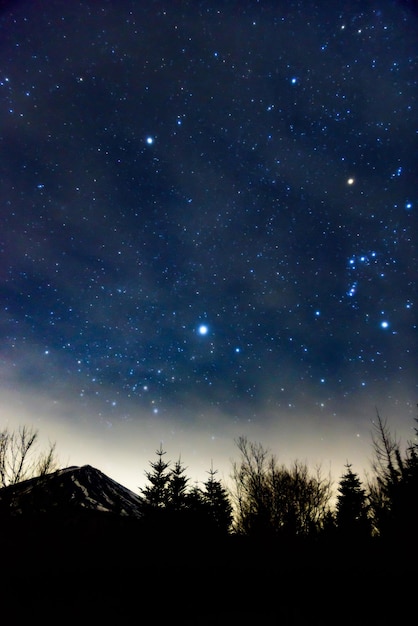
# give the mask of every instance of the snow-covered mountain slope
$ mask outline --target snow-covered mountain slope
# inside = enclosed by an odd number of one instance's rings
[[[119,516],[136,518],[140,518],[140,497],[130,490],[115,481],[97,469],[89,465],[69,467],[44,476],[30,479],[17,484],[6,487],[0,490],[0,506],[3,512],[7,512],[12,515],[46,513],[65,513],[65,511],[90,511],[111,513]]]

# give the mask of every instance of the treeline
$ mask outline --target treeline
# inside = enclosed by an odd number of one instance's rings
[[[155,461],[150,462],[151,469],[146,472],[147,484],[140,492],[142,525],[146,527],[146,532],[176,539],[203,536],[219,537],[226,536],[231,530],[233,519],[233,512],[229,493],[221,481],[216,478],[217,471],[212,468],[208,471],[208,479],[204,482],[202,488],[195,484],[191,486],[190,479],[186,474],[186,469],[180,458],[173,465],[164,458],[166,453],[161,446],[156,453],[157,457]]]
[[[371,474],[364,484],[349,462],[334,491],[331,477],[323,475],[320,467],[313,473],[304,462],[296,461],[288,467],[279,463],[274,455],[260,443],[250,442],[245,436],[235,440],[240,458],[232,463],[231,486],[227,487],[217,477],[217,471],[210,467],[207,480],[200,486],[191,482],[181,458],[173,464],[165,459],[166,452],[160,447],[146,474],[147,483],[139,492],[142,524],[149,536],[164,536],[166,540],[233,537],[280,545],[337,545],[354,546],[395,542],[398,546],[405,545],[414,538],[418,522],[418,442],[410,442],[403,451],[385,421],[377,413],[371,443],[373,455]],[[43,475],[59,468],[53,443],[45,453],[37,450],[38,432],[24,426],[16,432],[0,431],[0,487],[15,484],[29,477]]]
[[[349,463],[334,490],[331,478],[297,460],[289,466],[281,465],[267,448],[242,436],[236,441],[239,457],[232,465],[231,486],[225,486],[211,467],[206,481],[199,485],[192,482],[180,457],[174,464],[166,459],[166,453],[161,446],[145,472],[146,484],[139,492],[140,518],[80,510],[73,522],[67,519],[67,510],[61,515],[19,515],[1,519],[3,614],[7,605],[14,612],[25,597],[27,607],[41,606],[60,612],[87,605],[95,622],[99,616],[117,621],[134,606],[166,620],[181,619],[183,624],[244,624],[264,623],[294,626],[307,623],[382,624],[407,623],[401,614],[409,609],[403,601],[408,583],[415,584],[415,579],[404,572],[416,569],[414,553],[418,523],[418,443],[412,442],[403,450],[378,414],[372,436],[373,460],[370,477],[363,483]],[[24,426],[16,432],[0,431],[0,477],[3,488],[28,478],[53,472],[59,465],[53,444],[46,453],[39,450],[37,432]],[[338,617],[332,603],[339,601]],[[388,588],[388,598],[381,592]]]
[[[260,443],[251,442],[245,437],[240,437],[236,442],[240,457],[232,466],[232,486],[227,489],[215,476],[216,472],[211,469],[202,490],[196,486],[191,487],[180,460],[171,468],[169,463],[164,461],[164,452],[161,447],[157,452],[157,460],[151,463],[151,471],[146,473],[148,483],[141,493],[144,517],[155,523],[158,516],[169,515],[173,524],[178,518],[180,529],[187,513],[195,529],[198,515],[201,523],[206,523],[205,530],[263,541],[280,541],[284,544],[292,541],[317,542],[339,542],[347,546],[364,544],[368,542],[398,542],[399,546],[412,540],[418,523],[418,442],[409,442],[404,451],[378,413],[373,428],[371,445],[373,456],[371,472],[364,484],[351,465],[347,464],[335,490],[330,476],[324,476],[319,467],[313,474],[305,463],[296,461],[289,467],[279,463],[274,455]]]

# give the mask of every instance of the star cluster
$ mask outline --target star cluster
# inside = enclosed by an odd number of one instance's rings
[[[139,411],[156,419],[175,410],[189,423],[207,410],[221,411],[226,420],[261,421],[266,410],[279,416],[297,411],[334,416],[354,403],[374,406],[384,398],[412,412],[416,400],[417,314],[417,16],[404,2],[353,3],[245,2],[65,2],[56,0],[41,9],[37,3],[14,3],[0,16],[1,286],[2,379],[17,389],[40,389],[54,398],[75,398],[81,407],[95,406],[103,420],[136,419]]]

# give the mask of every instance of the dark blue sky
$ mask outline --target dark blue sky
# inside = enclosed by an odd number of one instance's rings
[[[172,456],[184,450],[210,468],[210,456],[221,466],[235,436],[248,433],[279,452],[311,458],[363,458],[376,406],[404,437],[413,433],[417,392],[417,75],[417,14],[407,2],[159,2],[161,1],[8,2],[0,15],[0,177],[1,189],[0,268],[1,388],[4,398],[2,420],[14,424],[33,419],[42,432],[58,440],[76,464],[78,446],[86,446],[87,461],[106,471],[110,456],[120,462],[135,436],[145,443],[135,462],[142,468],[163,439]]]

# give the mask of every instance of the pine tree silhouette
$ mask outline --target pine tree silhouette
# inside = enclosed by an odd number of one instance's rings
[[[227,491],[222,484],[220,480],[215,479],[215,475],[217,474],[217,470],[213,470],[213,464],[208,472],[209,476],[208,480],[204,484],[205,489],[203,496],[210,522],[216,531],[226,535],[229,531],[233,520],[232,506]]]
[[[371,536],[371,524],[368,515],[368,506],[366,492],[363,488],[360,479],[357,474],[352,471],[351,464],[347,463],[345,467],[347,468],[339,483],[336,507],[336,521],[339,534],[354,540],[365,539]]]
[[[151,508],[152,509],[161,509],[166,507],[169,499],[169,493],[170,473],[169,469],[170,463],[163,460],[163,457],[166,453],[160,443],[160,447],[156,452],[158,459],[155,461],[150,463],[152,470],[145,473],[150,484],[141,489],[143,505],[144,510]]]
[[[189,479],[185,474],[186,470],[179,457],[170,473],[167,491],[168,498],[167,505],[170,510],[174,512],[178,512],[186,509],[188,504],[187,491]]]

